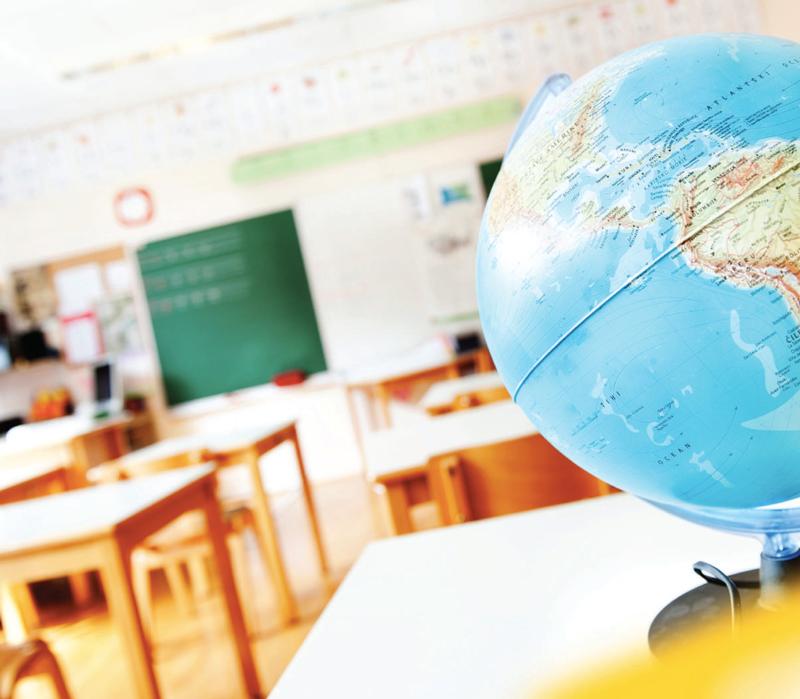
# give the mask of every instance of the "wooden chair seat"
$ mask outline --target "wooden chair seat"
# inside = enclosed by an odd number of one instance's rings
[[[504,400],[510,400],[509,392],[504,387],[493,387],[495,388],[481,389],[458,395],[454,399],[451,406],[451,411],[455,411],[464,410]]]
[[[19,682],[28,677],[43,675],[49,676],[55,691],[55,696],[59,699],[70,699],[70,695],[56,658],[43,640],[35,639],[16,645],[0,643],[0,699],[12,699],[15,689]]]
[[[534,435],[491,445],[464,449],[456,453],[437,456],[428,463],[428,474],[431,490],[439,508],[442,521],[449,524],[513,513],[608,494],[611,487],[580,468],[559,452],[540,435]]]

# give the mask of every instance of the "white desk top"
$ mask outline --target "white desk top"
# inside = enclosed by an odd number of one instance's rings
[[[422,465],[432,456],[476,446],[504,441],[537,434],[536,430],[520,408],[510,401],[501,401],[467,410],[455,412],[418,422],[412,425],[367,433],[364,437],[365,454],[369,472],[373,476]]]
[[[59,465],[45,463],[43,464],[33,464],[27,465],[11,466],[0,468],[0,492],[23,484],[63,468]]]
[[[537,691],[567,673],[581,672],[612,654],[629,651],[647,653],[647,629],[656,612],[677,595],[703,582],[690,569],[695,560],[704,559],[730,572],[758,567],[760,549],[756,541],[705,529],[673,517],[625,494],[601,498],[371,543],[351,571],[272,692],[271,699],[302,699],[325,696],[335,687],[350,699],[407,699],[411,697],[458,697],[462,699],[490,699],[538,696]]]
[[[383,382],[409,374],[438,368],[444,366],[458,358],[449,345],[440,338],[434,339],[408,351],[347,372],[346,377],[349,386],[364,386]]]
[[[419,404],[426,409],[451,405],[457,396],[475,391],[502,387],[503,383],[497,372],[484,372],[438,382],[431,385],[422,398]]]
[[[78,416],[72,416],[40,422],[21,425],[13,428],[9,431],[4,439],[0,440],[0,455],[9,455],[35,449],[45,449],[65,444],[74,438],[102,427],[126,423],[130,418],[126,414],[114,417],[97,420],[90,417]]]
[[[11,504],[0,506],[0,558],[33,549],[87,539],[107,533],[126,520],[212,472],[212,467],[205,465],[169,471],[155,475],[126,481],[75,490]]]
[[[278,422],[270,423],[260,427],[244,428],[226,433],[194,435],[161,440],[151,445],[125,455],[120,461],[124,464],[140,463],[167,458],[183,453],[197,450],[206,449],[219,452],[230,451],[247,446],[284,429],[292,425],[295,420],[286,420]]]

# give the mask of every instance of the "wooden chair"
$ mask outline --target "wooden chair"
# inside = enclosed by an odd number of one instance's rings
[[[71,487],[81,487],[87,485],[88,479],[87,472],[94,466],[117,459],[128,452],[124,423],[114,423],[101,426],[72,438],[68,444],[72,455],[72,465],[70,471],[70,481]]]
[[[12,699],[16,687],[24,678],[41,675],[47,675],[51,680],[57,699],[70,699],[70,694],[56,659],[44,641],[36,639],[18,645],[0,644],[0,699]]]
[[[453,400],[451,407],[451,412],[468,409],[504,400],[510,400],[510,396],[505,387],[500,386],[486,389],[481,389],[458,395]]]
[[[211,586],[208,574],[207,562],[212,555],[211,544],[207,537],[202,513],[188,513],[147,539],[146,544],[137,548],[132,554],[132,578],[143,625],[148,636],[152,636],[153,622],[153,605],[151,585],[151,572],[163,568],[170,592],[180,612],[184,614],[192,613],[197,602],[208,596]],[[242,503],[233,503],[223,509],[231,561],[246,619],[253,619],[247,604],[252,600],[243,535],[245,530],[254,528],[254,518],[251,509]],[[94,482],[111,482],[115,480],[134,478],[211,461],[203,450],[195,450],[149,461],[127,463],[122,459],[91,468],[87,477]],[[185,565],[189,578],[188,587],[183,570]]]
[[[431,490],[438,506],[443,523],[452,524],[528,510],[610,493],[610,487],[581,469],[560,453],[539,434],[509,441],[461,450],[457,453],[437,456],[429,460],[428,469]]]

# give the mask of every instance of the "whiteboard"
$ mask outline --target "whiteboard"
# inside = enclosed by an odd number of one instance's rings
[[[303,199],[295,208],[300,240],[328,365],[332,370],[349,370],[413,351],[436,334],[460,332],[479,329],[475,288],[475,253],[482,210],[485,202],[476,164],[436,168],[417,175],[397,177]]]
[[[295,211],[306,268],[328,365],[333,370],[344,370],[388,356],[395,355],[428,339],[434,331],[426,316],[426,303],[416,252],[409,235],[415,223],[414,193],[420,191],[420,176],[397,178],[307,198],[296,206]]]

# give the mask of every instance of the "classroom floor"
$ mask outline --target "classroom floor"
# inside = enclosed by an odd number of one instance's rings
[[[254,589],[262,591],[255,600],[253,646],[257,666],[264,687],[272,688],[331,596],[319,574],[300,495],[292,493],[274,497],[273,501],[292,585],[298,598],[302,622],[284,629],[278,627],[274,592],[257,553],[255,540],[248,540]],[[194,618],[178,615],[161,579],[155,581],[157,598],[155,614],[156,671],[164,699],[224,699],[241,696],[236,690],[236,677],[233,671],[232,645],[224,629],[220,596],[215,592],[200,604]],[[74,699],[134,699],[134,691],[119,639],[111,624],[102,602],[95,607],[80,613],[49,609],[43,634],[61,663]],[[376,510],[367,485],[360,477],[316,486],[315,491],[322,529],[332,566],[334,583],[340,582],[367,542],[385,533],[382,519]],[[20,689],[17,699],[39,699],[51,696],[43,682],[31,678]]]

